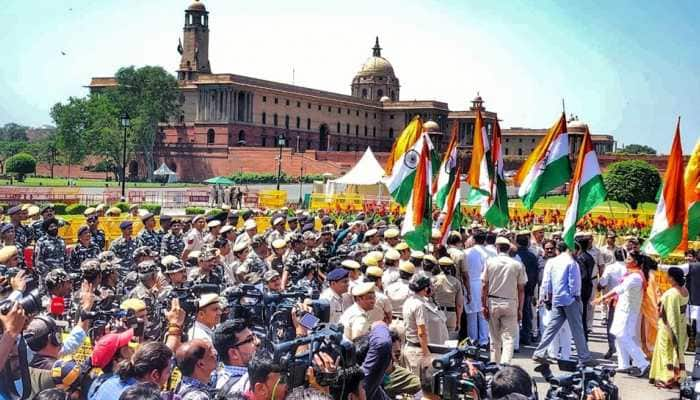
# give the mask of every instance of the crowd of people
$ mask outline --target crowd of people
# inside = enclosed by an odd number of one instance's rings
[[[597,363],[587,346],[596,308],[604,313],[609,346],[605,359],[617,358],[617,372],[644,378],[663,388],[676,388],[685,376],[684,354],[689,336],[695,337],[695,310],[685,311],[691,297],[685,283],[687,271],[673,266],[668,271],[671,287],[662,294],[656,284],[657,263],[642,251],[637,237],[618,238],[614,232],[607,232],[604,246],[595,246],[592,232],[578,232],[571,250],[551,227],[533,226],[528,230],[491,229],[475,223],[450,233],[444,242],[435,228],[429,246],[412,250],[402,237],[398,220],[360,213],[337,219],[322,212],[282,209],[266,213],[271,228],[258,230],[259,211],[227,209],[213,216],[176,217],[140,212],[143,229],[137,234],[129,218],[120,223],[121,236],[109,243],[99,225],[107,207],[91,208],[85,211],[86,224],[77,230],[77,243],[70,247],[58,233],[61,223],[50,204],[37,207],[17,205],[6,210],[7,221],[0,226],[0,321],[3,327],[0,342],[0,397],[47,399],[139,399],[178,398],[189,400],[224,398],[256,400],[283,399],[336,399],[441,398],[432,376],[437,372],[432,362],[441,346],[454,347],[458,341],[480,348],[502,367],[484,385],[474,387],[474,398],[534,398],[529,375],[512,361],[522,346],[536,346],[532,360],[538,363],[572,359],[572,342],[576,349],[576,362],[589,367]],[[278,324],[262,318],[268,312],[247,301],[259,295],[267,307],[269,299],[293,299],[291,308],[277,307],[289,323]],[[309,361],[300,386],[289,357],[279,357],[280,343],[292,343],[291,358],[307,352]],[[317,347],[319,332],[337,332],[345,346],[352,346],[353,357],[343,358],[333,350],[343,346]],[[482,371],[469,367],[466,372],[474,382],[485,382]],[[687,251],[687,262],[700,270],[694,251]],[[85,360],[77,356],[88,341],[91,347]],[[597,391],[589,398],[604,398]]]

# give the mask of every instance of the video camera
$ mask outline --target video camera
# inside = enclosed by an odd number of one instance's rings
[[[600,366],[595,368],[587,367],[578,368],[576,362],[570,361],[558,360],[558,366],[561,371],[572,372],[569,374],[554,376],[548,364],[543,364],[535,368],[550,385],[545,397],[546,400],[577,400],[583,398],[592,392],[596,388],[600,388],[605,394],[606,400],[617,400],[620,398],[619,393],[619,388],[614,384],[613,379],[615,372],[614,368]]]
[[[5,285],[0,286],[0,294],[12,292],[12,288],[10,284],[10,280],[16,276],[23,269],[16,267],[8,267],[0,265],[0,276],[6,277],[7,281]],[[35,278],[35,272],[31,270],[24,269],[25,273],[26,291],[31,291],[39,287],[39,282]]]
[[[433,367],[436,371],[433,376],[432,388],[434,393],[446,400],[478,399],[486,396],[487,379],[500,370],[499,364],[489,362],[489,356],[481,354],[479,347],[468,342],[465,346],[457,348],[448,348],[441,346],[430,346],[431,353],[443,354],[433,360]],[[470,376],[467,360],[485,376]]]
[[[306,384],[306,372],[309,367],[314,367],[314,372],[318,383],[322,386],[335,386],[342,384],[356,363],[353,343],[343,339],[343,325],[325,325],[311,331],[307,336],[272,345],[274,362],[280,367],[281,373],[285,375],[287,384],[290,389],[301,386]],[[323,352],[335,359],[339,360],[338,369],[332,374],[320,371],[313,363],[313,356]],[[308,346],[307,350],[300,354],[296,354],[299,346]]]
[[[28,293],[15,301],[8,299],[0,301],[0,313],[6,316],[16,301],[24,311],[26,315],[30,315],[38,313],[42,308],[42,304],[39,289],[33,289]]]
[[[80,318],[83,320],[91,320],[91,327],[89,333],[90,338],[94,342],[104,335],[105,329],[107,325],[111,325],[113,331],[124,331],[133,328],[135,336],[142,336],[145,328],[143,322],[138,320],[133,309],[125,310],[116,307],[112,309],[100,309],[92,311],[80,311]]]

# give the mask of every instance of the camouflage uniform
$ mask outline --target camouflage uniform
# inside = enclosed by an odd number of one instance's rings
[[[268,269],[266,262],[262,259],[252,250],[245,261],[241,265],[236,272],[238,279],[245,283],[257,283]]]
[[[289,282],[294,282],[298,280],[303,277],[303,272],[300,267],[301,261],[305,259],[302,253],[291,251],[286,258],[284,265],[284,269],[288,271],[289,277]]]
[[[188,276],[188,280],[193,282],[196,284],[207,284],[222,285],[224,282],[222,268],[220,265],[216,265],[210,272],[206,274],[198,267],[193,269]]]
[[[285,239],[285,233],[280,233],[278,230],[274,229],[267,234],[266,238],[268,245],[271,245],[275,240],[280,239]]]
[[[71,273],[79,272],[82,262],[88,259],[95,258],[98,256],[101,251],[95,244],[91,242],[87,247],[79,243],[75,246],[71,254],[69,261],[69,265],[68,272]]]
[[[106,237],[105,232],[101,229],[97,228],[99,229],[91,230],[90,232],[92,236],[92,242],[97,245],[97,246],[101,251],[105,249],[106,241]]]
[[[42,275],[44,275],[50,271],[57,268],[64,268],[66,263],[66,246],[64,241],[60,236],[53,237],[49,235],[43,235],[37,242],[34,253],[34,268]]]
[[[154,230],[150,231],[143,229],[138,235],[136,239],[137,247],[145,246],[149,247],[154,251],[159,252],[161,248],[161,238],[158,233]]]
[[[22,255],[24,250],[29,244],[32,237],[32,234],[29,227],[20,223],[19,225],[15,226],[15,245],[18,249],[18,254]],[[23,262],[23,257],[20,257],[21,262]]]
[[[31,224],[30,230],[32,233],[32,237],[38,244],[38,242],[46,233],[43,229],[42,225],[44,221],[43,218],[41,218]]]
[[[112,242],[110,246],[110,250],[121,260],[120,264],[122,269],[127,270],[131,270],[133,262],[133,254],[137,247],[136,240],[132,239],[128,240],[121,236],[119,238]]]
[[[184,237],[182,234],[176,235],[170,232],[163,236],[161,243],[160,252],[161,257],[168,255],[172,255],[179,258],[181,257],[184,251],[185,246]]]

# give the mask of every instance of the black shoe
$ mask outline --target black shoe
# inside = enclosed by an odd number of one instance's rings
[[[532,361],[539,364],[550,364],[550,360],[545,356],[541,356],[533,355],[532,357]]]
[[[635,367],[635,371],[630,371],[630,375],[640,378],[642,378],[647,377],[650,371],[650,365],[648,365],[645,369],[641,370],[640,369]]]
[[[603,358],[607,360],[611,359],[615,352],[613,349],[609,349],[605,354],[603,357]]]

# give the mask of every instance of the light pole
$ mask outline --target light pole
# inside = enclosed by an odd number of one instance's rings
[[[277,139],[278,139],[279,152],[278,165],[277,181],[276,188],[278,190],[280,189],[280,185],[282,161],[282,149],[286,144],[286,139],[284,135],[280,134]]]
[[[300,152],[300,136],[301,135],[297,134],[297,152],[300,157],[301,157],[300,162],[300,166],[299,187],[299,199],[298,203],[300,208],[302,206],[303,198],[303,166],[304,160],[303,156]]]
[[[120,123],[123,129],[123,143],[122,174],[121,197],[121,201],[126,201],[125,191],[126,177],[126,158],[127,136],[127,129],[130,125],[130,119],[128,114],[125,110],[120,117]]]

